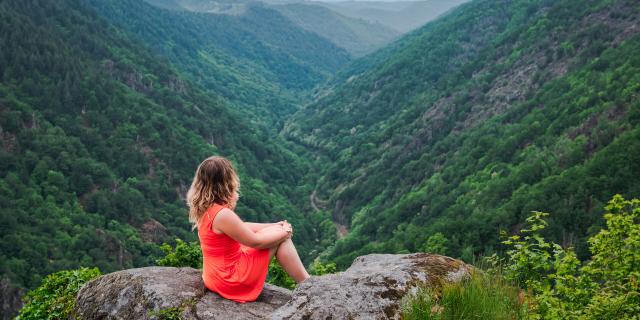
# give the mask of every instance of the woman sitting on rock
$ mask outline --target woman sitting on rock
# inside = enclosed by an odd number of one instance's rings
[[[203,279],[206,287],[228,299],[240,302],[254,301],[262,291],[267,274],[270,259],[275,256],[286,272],[299,284],[309,277],[300,259],[291,239],[292,233],[291,225],[285,221],[274,223],[257,223],[243,222],[234,210],[239,197],[239,179],[230,161],[223,157],[213,156],[203,161],[198,167],[187,195],[187,201],[189,208],[189,220],[198,231],[203,257]]]

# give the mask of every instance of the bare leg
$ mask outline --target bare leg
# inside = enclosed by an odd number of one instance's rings
[[[297,282],[295,283],[300,283],[310,277],[300,259],[296,249],[291,239],[288,239],[280,244],[276,252],[276,257],[278,261],[282,266],[285,271]]]
[[[269,249],[270,258],[276,257],[276,258],[286,272],[298,283],[300,283],[310,277],[301,261],[293,243],[291,239],[288,239]],[[267,227],[257,232],[269,232],[269,229],[275,227]],[[280,228],[279,226],[274,228]]]

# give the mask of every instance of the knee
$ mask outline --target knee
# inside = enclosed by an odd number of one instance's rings
[[[291,239],[289,238],[279,243],[277,247],[276,246],[276,251],[280,250],[282,248],[289,248],[293,246],[293,243]],[[289,249],[284,249],[285,251]]]

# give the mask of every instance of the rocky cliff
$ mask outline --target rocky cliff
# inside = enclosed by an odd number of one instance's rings
[[[374,254],[358,257],[347,271],[335,274],[312,277],[292,291],[267,284],[256,302],[241,304],[224,299],[205,289],[202,282],[200,271],[190,268],[151,267],[119,271],[98,278],[86,284],[77,295],[75,311],[77,319],[159,319],[174,316],[183,319],[399,319],[402,299],[420,286],[435,286],[445,282],[458,281],[470,275],[472,267],[458,260],[442,256],[420,253],[403,255],[383,254]]]

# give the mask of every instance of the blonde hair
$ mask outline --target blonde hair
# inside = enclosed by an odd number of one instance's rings
[[[190,188],[187,193],[187,204],[189,208],[189,218],[194,230],[198,225],[200,220],[208,208],[215,203],[222,204],[226,204],[234,208],[240,185],[239,179],[235,170],[232,164],[228,159],[218,156],[213,156],[206,159],[198,166]]]

